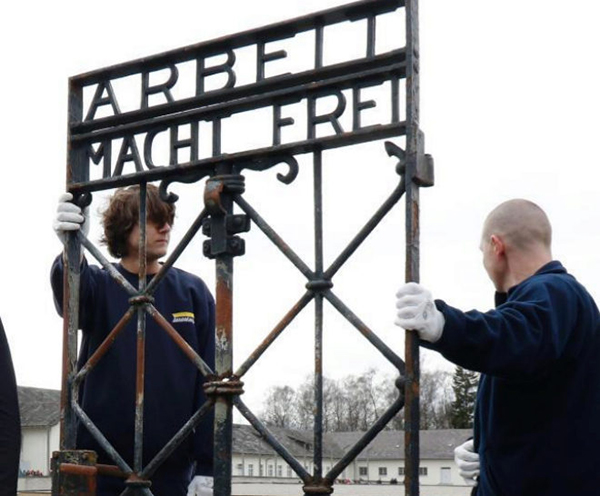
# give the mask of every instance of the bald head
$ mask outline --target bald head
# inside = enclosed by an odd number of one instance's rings
[[[522,199],[514,199],[502,203],[489,214],[484,224],[483,239],[489,239],[491,235],[499,235],[507,246],[522,251],[543,248],[550,251],[551,247],[552,231],[550,223],[544,211],[533,202]]]

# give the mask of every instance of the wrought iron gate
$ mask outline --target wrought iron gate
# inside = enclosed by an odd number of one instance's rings
[[[419,353],[417,340],[407,332],[404,362],[332,291],[334,276],[402,197],[406,197],[406,280],[419,280],[419,187],[433,185],[433,163],[424,153],[423,136],[419,128],[419,59],[417,0],[364,0],[352,4],[77,76],[70,79],[67,187],[81,206],[90,204],[94,192],[140,183],[140,287],[132,287],[81,232],[70,237],[66,249],[61,449],[54,457],[53,495],[93,494],[95,473],[118,474],[128,477],[128,493],[150,494],[146,480],[213,407],[215,414],[215,495],[231,495],[232,411],[234,406],[303,480],[305,494],[330,494],[335,479],[401,409],[405,406],[405,494],[419,495]],[[323,472],[323,381],[322,358],[323,305],[326,300],[348,320],[399,372],[397,400],[331,470]],[[243,377],[300,312],[315,300],[315,379],[314,470],[311,474],[269,431],[242,401]],[[324,266],[323,251],[322,175],[324,150],[393,137],[405,137],[405,149],[386,141],[385,150],[394,160],[399,179],[378,210],[328,268]],[[234,258],[244,254],[244,240],[239,236],[253,225],[260,229],[306,278],[306,292],[236,371],[232,359],[232,291]],[[141,465],[141,433],[143,428],[144,324],[147,315],[159,323],[207,379],[205,389],[209,400],[149,464]],[[134,467],[129,466],[108,442],[79,405],[78,388],[130,319],[138,317],[138,380]],[[218,343],[215,370],[211,370],[152,305],[152,294],[166,273],[201,228],[209,238],[204,245],[204,255],[216,261],[216,334]],[[283,183],[292,183],[299,171],[298,154],[313,154],[315,261],[313,268],[300,258],[244,197],[244,169],[263,171],[285,162],[289,172],[277,176]],[[81,370],[76,370],[79,293],[79,262],[83,245],[130,295],[130,310]],[[174,182],[194,183],[205,179],[205,206],[157,275],[146,285],[145,249],[146,183],[158,180],[164,201],[178,200],[168,187]],[[272,111],[272,145],[233,153],[222,151],[223,120],[232,115],[270,107]],[[328,64],[323,57],[327,28],[348,21],[365,23],[365,56],[347,62]],[[287,56],[286,51],[268,51],[268,43],[292,38],[302,32],[314,38],[314,67],[297,73],[266,77],[266,65]],[[398,11],[404,12],[405,45],[383,53],[376,50],[378,16]],[[390,121],[363,127],[361,113],[377,104],[372,100],[363,100],[362,90],[385,83],[390,86]],[[82,422],[115,461],[115,466],[98,466],[93,453],[75,450],[76,423]],[[296,122],[285,114],[287,105],[304,101],[307,125],[305,139],[285,142],[282,130]],[[114,82],[133,77],[140,79],[140,107],[121,111]],[[256,79],[250,84],[237,84],[236,50],[246,47],[256,49]],[[194,64],[196,84],[191,95],[180,97],[176,93],[181,63]],[[211,127],[212,150],[203,157],[198,140],[200,123]],[[339,119],[349,104],[343,90],[352,95],[352,130],[344,130]],[[154,154],[158,135],[167,139],[168,159],[157,164]],[[322,113],[317,104],[325,97],[337,105],[332,112]],[[222,87],[207,90],[206,81],[217,75],[226,81]],[[102,177],[94,180],[90,175],[92,164],[102,165]],[[189,126],[189,137],[180,137],[181,126]],[[317,131],[325,126],[333,133],[321,137]],[[180,161],[180,151],[186,150],[189,160]],[[159,72],[166,81],[151,82]],[[93,92],[86,106],[84,91]],[[405,118],[401,120],[401,102],[405,107]],[[244,213],[234,215],[234,204]],[[115,159],[112,150],[120,143]]]

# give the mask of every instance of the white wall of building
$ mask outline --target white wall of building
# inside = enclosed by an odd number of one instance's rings
[[[49,475],[50,471],[50,460],[53,451],[59,450],[59,426],[58,424],[50,428],[44,427],[37,428],[35,427],[25,427],[22,431],[22,442],[20,468],[22,471],[35,470],[40,472],[44,475]]]
[[[242,455],[234,454],[232,462],[232,473],[234,477],[290,478],[295,479],[299,478],[281,457],[275,456]],[[404,464],[402,460],[370,460],[353,461],[339,477],[339,481],[346,479],[352,481],[375,482],[389,483],[392,479],[396,479],[400,484],[404,479]],[[463,485],[463,481],[453,460],[435,460],[421,459],[420,464],[420,485]],[[324,475],[333,467],[338,460],[323,459],[323,469]],[[308,472],[312,473],[312,458],[300,458],[299,461]]]

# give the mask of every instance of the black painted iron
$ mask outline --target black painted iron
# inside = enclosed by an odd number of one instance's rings
[[[140,264],[139,285],[136,289],[121,277],[93,244],[80,233],[70,236],[66,249],[63,390],[61,409],[61,451],[75,450],[75,422],[83,422],[117,466],[99,467],[98,472],[123,477],[127,482],[126,494],[152,494],[147,480],[212,408],[215,412],[215,496],[231,496],[232,411],[235,406],[304,482],[304,494],[331,494],[335,479],[404,406],[406,423],[405,488],[408,496],[418,496],[419,438],[419,357],[417,340],[407,332],[405,362],[394,353],[333,291],[335,275],[392,209],[406,196],[406,280],[419,281],[419,187],[433,185],[433,161],[424,152],[423,135],[419,128],[419,62],[417,0],[365,0],[283,22],[87,73],[70,79],[67,186],[80,204],[89,204],[93,192],[140,183]],[[325,299],[343,316],[398,370],[398,398],[372,427],[328,473],[323,473],[323,303]],[[269,431],[242,401],[243,377],[313,299],[315,303],[314,471],[310,474]],[[398,183],[372,217],[328,268],[323,265],[323,150],[400,136],[406,137],[406,150],[386,141],[387,154],[398,159]],[[251,355],[234,372],[232,312],[234,258],[245,254],[243,234],[254,223],[308,281],[299,299]],[[142,463],[144,349],[146,316],[153,318],[171,337],[206,378],[207,401],[148,465]],[[153,306],[152,293],[200,229],[207,237],[202,252],[216,263],[216,332],[218,343],[215,371],[209,368]],[[126,463],[87,416],[79,404],[78,388],[130,319],[137,318],[138,354],[134,467]],[[302,260],[244,197],[244,170],[264,171],[284,162],[289,172],[276,175],[284,184],[292,183],[300,171],[296,155],[313,153],[315,269]],[[129,295],[131,308],[81,370],[76,370],[79,286],[79,261],[83,247],[106,268]],[[194,183],[206,179],[204,208],[158,274],[146,285],[145,245],[146,183],[159,180],[162,199],[173,203],[178,197],[167,190],[173,182]],[[271,107],[270,145],[229,153],[223,152],[223,122],[232,116]],[[366,23],[365,56],[342,63],[325,62],[326,27],[349,21]],[[296,73],[268,77],[267,65],[288,56],[285,50],[269,51],[268,43],[291,38],[303,32],[314,36],[313,68]],[[377,54],[377,17],[401,9],[405,10],[405,45]],[[389,84],[390,117],[386,122],[365,126],[361,114],[377,104],[364,98],[364,89]],[[115,81],[139,75],[140,104],[135,108],[122,111]],[[255,82],[239,84],[236,49],[256,47]],[[285,142],[283,130],[297,123],[286,112],[288,105],[303,103],[307,115],[304,138]],[[194,94],[180,97],[175,90],[180,82],[180,63],[195,65]],[[207,154],[199,146],[199,133],[208,126],[213,149]],[[158,136],[169,142],[166,157],[159,163],[154,150]],[[227,79],[220,88],[208,90],[206,81],[217,74]],[[335,109],[325,113],[317,111],[320,99],[335,100]],[[345,130],[340,118],[350,111],[352,127]],[[86,110],[83,102],[86,91],[92,96]],[[402,97],[406,105],[404,121],[400,107]],[[101,178],[90,179],[99,165]],[[152,82],[157,73],[163,74],[160,83]],[[243,215],[233,213],[234,204],[243,211]],[[184,128],[189,130],[189,137],[182,138]],[[330,134],[317,133],[325,127]]]

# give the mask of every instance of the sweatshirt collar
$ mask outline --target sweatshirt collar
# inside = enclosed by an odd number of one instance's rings
[[[507,293],[497,292],[495,294],[495,301],[496,307],[506,302],[510,294],[517,288],[526,281],[537,275],[548,274],[565,274],[567,271],[559,261],[554,260],[544,265],[539,269],[531,276],[522,281],[518,284],[510,288]]]

